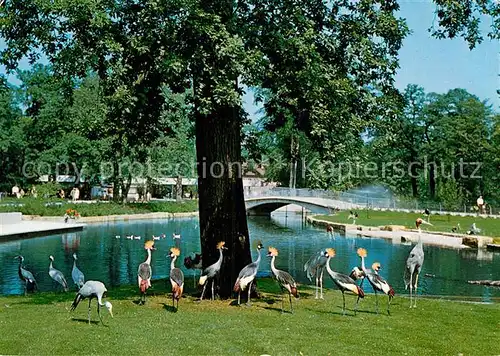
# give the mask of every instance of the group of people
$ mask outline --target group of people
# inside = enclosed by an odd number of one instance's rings
[[[26,195],[25,191],[16,184],[12,187],[11,192],[11,196],[15,197],[19,199],[25,196]],[[36,186],[32,186],[30,190],[30,195],[36,198],[37,196]]]

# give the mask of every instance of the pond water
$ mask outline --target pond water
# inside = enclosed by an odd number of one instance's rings
[[[62,234],[0,243],[0,295],[23,294],[23,286],[18,276],[18,260],[13,258],[21,253],[25,258],[25,265],[36,277],[41,291],[52,290],[55,286],[48,274],[49,254],[55,257],[54,267],[64,273],[72,289],[76,289],[70,276],[73,263],[72,253],[76,252],[78,256],[78,265],[85,275],[86,280],[93,279],[102,281],[108,286],[137,283],[137,269],[139,264],[145,260],[146,254],[143,246],[145,238],[164,233],[168,237],[155,242],[156,249],[152,257],[153,279],[168,277],[170,260],[166,256],[170,247],[174,246],[173,233],[180,233],[182,237],[179,243],[182,253],[179,265],[189,279],[194,271],[183,268],[182,259],[190,253],[200,251],[198,220],[194,217],[164,220],[143,220],[94,225],[90,224],[81,232]],[[412,245],[394,244],[390,241],[382,239],[329,236],[325,230],[303,224],[300,216],[275,213],[272,218],[258,217],[249,217],[250,241],[261,239],[265,246],[275,246],[280,251],[276,261],[277,267],[288,271],[301,283],[309,283],[303,271],[303,265],[310,255],[323,248],[334,247],[337,253],[331,263],[332,269],[348,274],[352,268],[360,263],[355,249],[362,247],[368,250],[367,266],[378,260],[382,265],[381,274],[388,280],[398,294],[404,293],[403,272],[405,262]],[[472,250],[458,250],[424,246],[425,258],[420,286],[423,294],[491,302],[500,300],[500,288],[488,287],[467,284],[467,280],[500,279],[500,253]],[[270,262],[264,255],[260,267],[260,275],[270,274]],[[132,234],[141,236],[142,240],[129,240],[124,237]],[[324,285],[328,288],[334,287],[331,280],[326,276]],[[371,293],[371,288],[365,283],[365,290]],[[251,251],[255,260],[257,251]],[[434,275],[425,277],[424,274]]]

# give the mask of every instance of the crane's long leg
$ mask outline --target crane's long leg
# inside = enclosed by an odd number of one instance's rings
[[[251,304],[251,292],[252,282],[254,281],[251,281],[247,287],[248,288],[248,292],[247,305],[250,306]]]
[[[410,281],[409,285],[410,289],[410,308],[412,308],[412,298],[413,282],[413,272],[411,272],[410,275]]]
[[[388,296],[388,303],[387,310],[389,316],[390,314],[390,308],[391,300],[392,300],[391,296]]]
[[[358,304],[360,299],[359,295],[358,295],[355,306],[354,310],[354,314],[356,315],[358,308]]]
[[[318,288],[319,282],[317,274],[316,273],[315,284],[315,299],[318,299]]]
[[[100,314],[100,305],[98,300],[97,303],[97,309],[98,315],[102,324],[104,325],[102,318]]]
[[[208,283],[209,282],[205,282],[202,292],[200,299],[200,301],[204,299],[203,298],[205,293],[206,287]]]
[[[324,269],[321,270],[320,279],[320,299],[324,299],[323,294],[323,275]]]
[[[346,313],[345,306],[345,296],[344,291],[342,291],[343,301],[343,315],[347,314]]]
[[[91,308],[91,298],[89,298],[88,314],[88,322],[90,326]]]
[[[214,286],[215,278],[213,278],[212,281],[212,287],[211,285],[212,289],[211,287],[212,294],[211,299],[214,300],[215,300],[214,293]]]
[[[238,305],[240,305],[240,300],[241,288],[238,292]]]
[[[24,295],[26,298],[27,294],[27,289],[28,281],[26,281],[24,287]]]
[[[417,271],[415,281],[415,289],[414,304],[414,308],[418,307],[417,306],[416,304],[418,295],[418,290],[417,292],[418,284],[419,274]]]
[[[376,310],[377,314],[379,313],[379,309],[378,298],[378,294],[376,290],[375,289],[376,301]]]
[[[291,296],[292,296],[290,292],[289,294],[289,299],[291,310],[292,315],[293,313],[293,307],[292,300]]]
[[[284,313],[284,303],[283,298],[284,300],[283,293],[283,288],[281,288],[281,312]]]

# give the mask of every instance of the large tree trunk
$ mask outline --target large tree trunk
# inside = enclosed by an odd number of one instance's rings
[[[215,245],[220,241],[224,241],[228,250],[224,252],[224,259],[220,275],[220,288],[219,293],[222,298],[231,297],[233,285],[241,269],[251,261],[249,238],[241,172],[241,132],[239,116],[239,108],[222,107],[209,115],[196,114],[196,146],[198,165],[198,182],[200,234],[204,268],[216,262],[219,257],[219,253]]]
[[[429,182],[430,198],[433,199],[436,197],[436,179],[435,175],[436,165],[433,161],[433,163],[429,164]]]

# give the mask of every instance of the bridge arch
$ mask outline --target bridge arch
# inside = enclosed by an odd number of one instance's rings
[[[331,211],[331,207],[327,206],[324,204],[316,204],[318,203],[304,201],[301,199],[270,197],[263,197],[261,198],[251,198],[246,200],[246,204],[247,214],[250,215],[269,216],[272,212],[278,209],[287,205],[293,204],[298,205],[302,207],[307,210],[317,214],[327,214]]]

